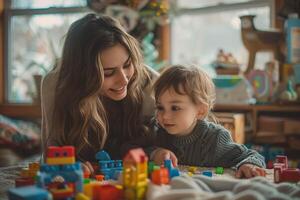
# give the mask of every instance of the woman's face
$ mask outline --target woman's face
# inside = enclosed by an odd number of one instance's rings
[[[127,93],[127,88],[128,84],[134,73],[134,68],[130,59],[129,55],[127,51],[121,44],[118,44],[101,52],[100,56],[101,62],[103,66],[104,72],[104,81],[101,90],[102,94],[107,97],[113,100],[117,101],[121,100],[126,97]]]

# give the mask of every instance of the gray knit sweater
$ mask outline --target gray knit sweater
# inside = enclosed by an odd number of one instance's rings
[[[219,125],[204,120],[200,120],[197,124],[194,129],[189,135],[183,136],[176,136],[168,134],[164,129],[158,128],[155,141],[156,146],[168,149],[175,153],[178,159],[178,163],[182,165],[213,167],[221,166],[224,167],[238,167],[243,164],[248,163],[256,165],[260,167],[265,167],[264,157],[255,151],[246,148],[246,146],[237,144],[233,142],[230,133],[226,129]]]

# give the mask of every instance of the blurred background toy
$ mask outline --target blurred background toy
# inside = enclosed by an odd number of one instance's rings
[[[256,29],[254,22],[255,15],[243,15],[245,16],[240,16],[241,22],[241,28],[242,40],[244,45],[248,51],[249,53],[248,65],[246,70],[245,72],[246,74],[250,72],[254,67],[256,55],[257,52],[264,51],[269,51],[273,53],[276,60],[280,61],[280,62],[284,60],[284,57],[280,50],[281,49],[281,45],[284,41],[284,37],[282,32],[277,30],[271,30],[265,31]]]

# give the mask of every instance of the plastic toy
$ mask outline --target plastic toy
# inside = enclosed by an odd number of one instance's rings
[[[9,189],[8,192],[8,196],[10,200],[48,200],[52,199],[51,194],[46,190],[42,188],[40,188],[36,186],[26,186],[28,187],[13,188]]]
[[[47,156],[51,156],[46,158],[46,164],[42,164],[38,173],[37,178],[37,185],[42,188],[46,188],[54,193],[52,194],[57,196],[61,195],[65,197],[68,195],[72,197],[73,193],[82,192],[83,182],[83,173],[80,162],[75,163],[75,159],[74,152],[75,152],[74,147],[70,146],[56,147],[48,146]],[[69,188],[70,185],[72,185],[71,190],[72,188],[72,195]]]
[[[247,78],[251,84],[254,91],[254,97],[258,100],[256,101],[264,103],[270,101],[273,93],[273,83],[271,74],[268,73],[268,72],[261,70],[251,70],[247,76]]]
[[[276,157],[276,161],[274,164],[274,181],[275,183],[284,182],[296,182],[300,181],[300,169],[296,168],[288,168],[288,161],[286,156],[278,156]]]
[[[188,171],[192,173],[193,174],[195,174],[198,168],[195,166],[190,166],[188,169]]]
[[[159,168],[161,169],[157,169],[152,172],[151,176],[151,180],[154,184],[158,185],[167,184],[169,183],[169,173],[168,169],[164,168]]]
[[[208,170],[205,171],[204,172],[203,170],[202,175],[210,177],[212,177],[212,171]]]
[[[147,181],[148,173],[147,175],[148,165],[147,167],[148,158],[143,150],[144,149],[139,148],[138,149],[134,149],[130,150],[123,160],[123,168],[124,166],[123,175],[123,182],[125,199],[131,200],[132,199],[143,199],[146,191],[147,185]]]
[[[253,91],[251,86],[247,79],[242,76],[232,75],[218,75],[217,77],[213,78],[213,81],[216,87],[216,103],[223,104],[246,104],[253,103]]]
[[[64,147],[49,146],[47,151],[47,155],[46,162],[48,165],[56,165],[71,164],[75,163],[75,151],[73,146],[62,146]]]
[[[215,173],[218,174],[223,174],[224,172],[224,168],[222,167],[216,167],[215,169]]]
[[[164,167],[168,169],[169,173],[169,176],[171,180],[172,178],[180,175],[179,170],[173,167],[171,160],[168,159],[164,161]]]
[[[99,166],[99,170],[100,174],[104,175],[106,180],[110,179],[114,179],[117,180],[118,178],[119,173],[121,172],[123,168],[122,165],[122,160],[111,160],[111,159],[108,153],[102,150],[96,154],[96,159],[98,160]]]
[[[35,176],[36,176],[38,171],[40,167],[39,163],[29,163],[29,167],[27,168],[23,168],[20,173],[20,177],[16,178],[15,181],[15,186],[18,187],[33,185],[35,184]]]

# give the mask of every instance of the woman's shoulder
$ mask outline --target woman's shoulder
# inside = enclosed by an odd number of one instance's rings
[[[43,77],[42,84],[42,89],[46,90],[49,89],[54,89],[59,76],[59,68],[60,67],[56,66],[54,68]]]

